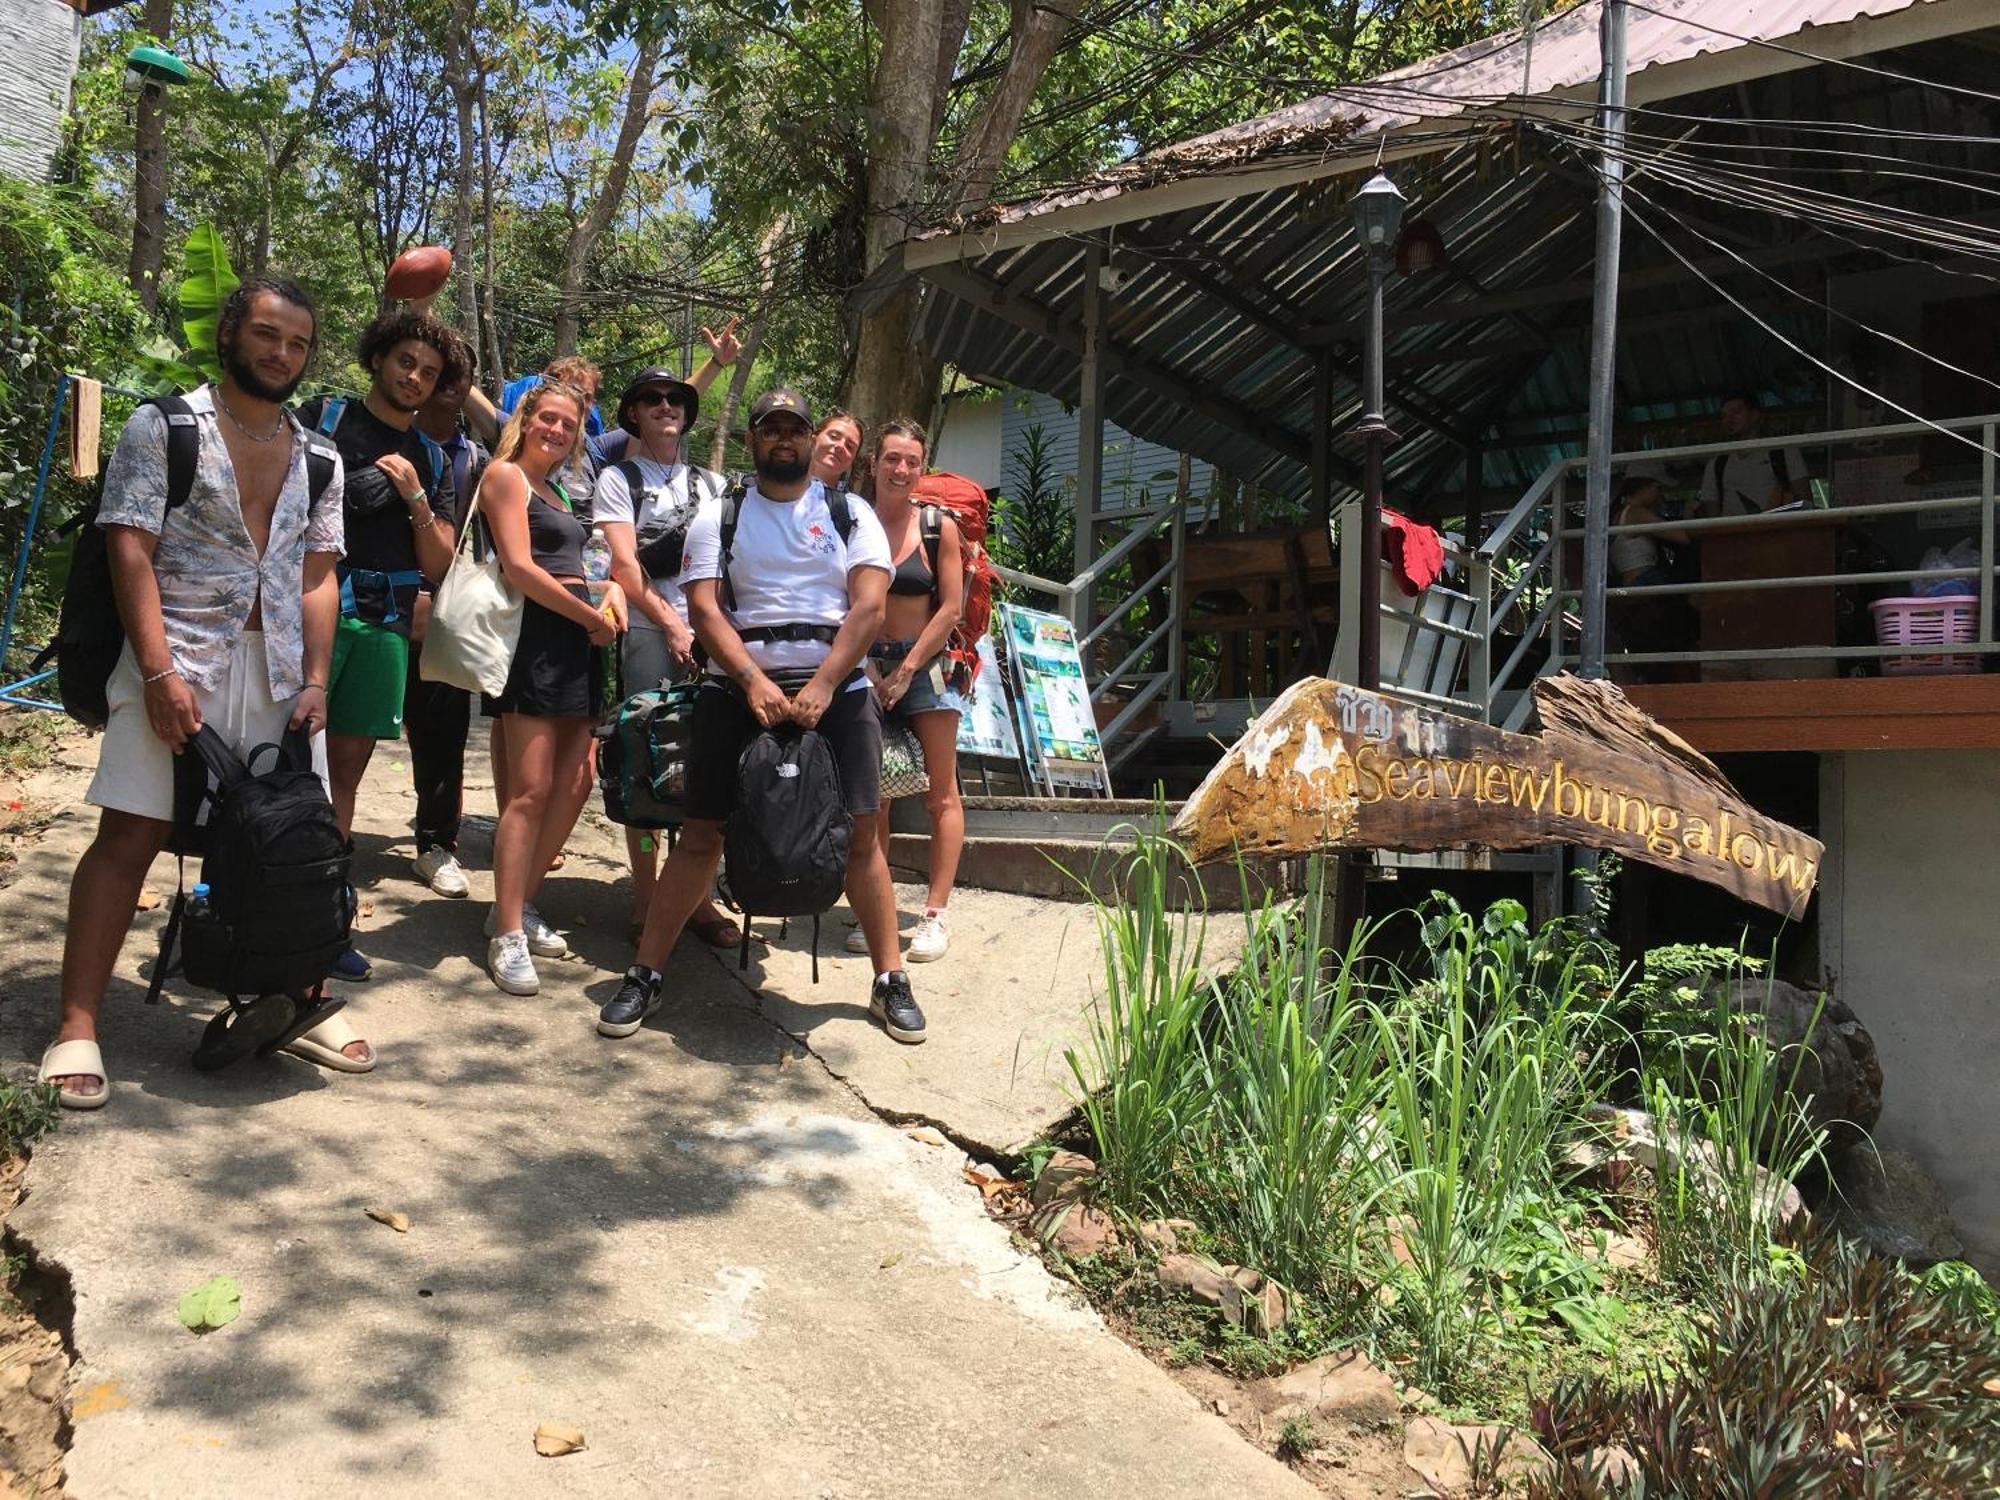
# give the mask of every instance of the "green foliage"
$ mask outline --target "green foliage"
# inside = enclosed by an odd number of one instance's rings
[[[1922,1284],[1931,1294],[1951,1303],[1964,1315],[1983,1320],[2000,1332],[2000,1296],[1996,1296],[1995,1290],[1975,1268],[1961,1261],[1945,1261],[1931,1267],[1921,1276]]]
[[[2000,1376],[2000,1337],[1989,1322],[1948,1298],[1932,1296],[1918,1279],[1851,1242],[1826,1237],[1806,1249],[1807,1275],[1776,1287],[1762,1277],[1731,1282],[1678,1370],[1656,1369],[1635,1382],[1590,1378],[1565,1380],[1537,1408],[1535,1426],[1558,1464],[1554,1475],[1531,1480],[1529,1493],[1544,1500],[1712,1495],[1885,1500],[1924,1500],[1992,1495],[2000,1481],[2000,1404],[1987,1387]],[[1590,1450],[1615,1443],[1634,1455],[1638,1473],[1624,1484],[1607,1485],[1588,1468]]]
[[[1288,1462],[1294,1462],[1307,1456],[1322,1446],[1324,1441],[1314,1428],[1309,1418],[1297,1414],[1285,1419],[1276,1444],[1277,1457]]]
[[[37,1082],[0,1083],[0,1160],[5,1160],[23,1152],[44,1135],[56,1129],[60,1115],[59,1092],[54,1085]]]
[[[1044,424],[1036,422],[1023,429],[1021,448],[1009,456],[1007,479],[995,497],[989,544],[994,561],[1014,569],[1054,581],[1065,581],[1074,574],[1074,508],[1073,481],[1066,482],[1057,473],[1052,444]]]

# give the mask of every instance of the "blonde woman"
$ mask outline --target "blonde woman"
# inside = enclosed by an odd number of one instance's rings
[[[608,586],[602,609],[593,604],[582,559],[591,519],[576,514],[559,478],[578,447],[588,404],[582,394],[562,384],[544,383],[525,395],[508,421],[480,487],[479,512],[506,577],[525,598],[521,635],[505,690],[498,698],[482,697],[483,711],[496,721],[496,784],[504,793],[494,840],[494,905],[488,921],[488,968],[496,984],[509,994],[533,995],[540,985],[532,957],[565,955],[567,943],[536,911],[532,900],[579,816],[590,787],[590,732],[601,707],[601,653],[626,626],[625,598],[615,583]]]
[[[856,460],[864,440],[865,430],[859,419],[847,412],[837,409],[821,420],[816,429],[809,464],[810,476],[830,489],[857,488],[857,484],[851,482]]]

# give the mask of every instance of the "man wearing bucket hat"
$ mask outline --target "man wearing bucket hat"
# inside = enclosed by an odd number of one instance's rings
[[[625,457],[600,472],[594,496],[594,518],[611,552],[611,574],[633,605],[621,656],[623,695],[664,687],[693,673],[695,644],[680,579],[687,532],[701,506],[719,499],[725,489],[722,476],[684,461],[685,440],[699,413],[698,389],[668,368],[643,369],[626,385],[616,410],[616,426],[627,435]],[[626,839],[633,877],[632,921],[640,925],[650,901],[656,870],[655,834],[628,827]],[[739,944],[741,931],[711,905],[701,907],[688,924],[702,939],[723,948]]]

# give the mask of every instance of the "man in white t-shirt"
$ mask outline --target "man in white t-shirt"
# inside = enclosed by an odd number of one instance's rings
[[[803,398],[778,388],[761,395],[751,407],[748,439],[757,479],[737,504],[734,533],[724,544],[724,505],[703,507],[689,531],[681,580],[694,632],[707,653],[709,677],[697,699],[690,735],[683,832],[656,885],[634,964],[599,1016],[598,1031],[613,1038],[631,1035],[660,1004],[661,968],[690,915],[704,899],[720,858],[742,749],[762,729],[789,721],[826,737],[837,763],[844,804],[854,820],[845,888],[867,939],[875,975],[869,1007],[895,1041],[922,1042],[926,1023],[899,962],[893,889],[878,829],[881,745],[880,713],[861,663],[882,621],[892,565],[887,539],[870,507],[809,477],[812,419]],[[773,677],[807,679],[790,694]]]
[[[1810,477],[1802,454],[1795,446],[1775,449],[1761,447],[1712,456],[1704,469],[1700,495],[1700,514],[1707,517],[1755,514],[1808,498]],[[1720,407],[1720,418],[1725,437],[1734,440],[1755,440],[1761,431],[1762,414],[1758,396],[1744,392],[1727,396]]]

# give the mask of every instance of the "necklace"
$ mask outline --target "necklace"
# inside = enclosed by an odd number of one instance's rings
[[[276,439],[288,424],[283,410],[279,412],[276,423],[269,433],[261,434],[251,431],[236,415],[218,392],[215,399],[215,405],[244,437],[255,443],[268,443]]]

